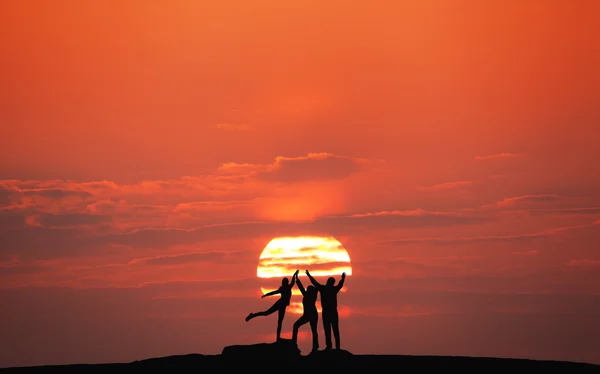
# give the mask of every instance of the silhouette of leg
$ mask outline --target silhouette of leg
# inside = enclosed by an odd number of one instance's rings
[[[319,345],[318,340],[318,336],[317,325],[318,319],[314,318],[310,320],[310,324],[312,335],[312,352],[314,352],[318,351]]]
[[[336,313],[333,313],[331,322],[334,336],[336,349],[340,349],[340,344],[339,323],[339,317],[337,311],[334,312]]]
[[[246,322],[256,317],[261,316],[267,316],[275,312],[275,311],[279,310],[279,302],[275,302],[268,310],[255,313],[250,313],[246,318]]]
[[[282,327],[282,323],[285,315],[286,307],[284,306],[282,307],[280,307],[278,311],[278,316],[277,335],[277,340],[278,342],[281,338],[280,336]]]
[[[308,319],[305,315],[303,315],[294,323],[293,327],[293,331],[292,340],[297,344],[298,331],[301,326],[310,321]]]
[[[327,314],[322,315],[323,321],[323,326],[325,335],[326,349],[330,349],[332,348],[331,335],[331,323]]]

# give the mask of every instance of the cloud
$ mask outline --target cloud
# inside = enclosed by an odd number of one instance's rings
[[[238,176],[255,177],[265,181],[269,181],[289,183],[319,180],[325,180],[340,179],[360,171],[369,161],[365,159],[356,158],[345,156],[340,156],[329,153],[310,153],[306,156],[292,157],[277,156],[272,164],[225,163],[221,165],[217,171],[227,176]]]
[[[403,211],[386,211],[335,216],[324,216],[311,220],[297,222],[291,221],[243,221],[219,224],[209,224],[191,228],[161,227],[136,227],[132,229],[124,229],[112,226],[105,229],[93,232],[77,226],[61,226],[60,229],[41,226],[17,230],[8,230],[3,233],[3,253],[38,258],[52,258],[86,254],[106,246],[117,245],[144,248],[162,249],[177,245],[190,245],[214,241],[301,235],[330,235],[337,236],[351,234],[363,230],[367,232],[389,229],[435,227],[454,225],[476,224],[489,221],[490,218],[463,213],[443,212],[432,212],[418,209]],[[51,216],[45,216],[41,223],[67,224],[80,223],[81,216]],[[90,214],[87,222],[91,222],[100,218]]]
[[[9,205],[10,205],[14,198],[14,197],[19,195],[19,191],[17,189],[13,188],[9,185],[9,181],[0,181],[0,207],[5,207]]]
[[[500,154],[495,154],[483,156],[475,156],[475,159],[478,160],[482,161],[500,159],[513,158],[518,157],[522,157],[526,156],[526,154],[516,153],[498,153]]]
[[[110,222],[112,221],[112,217],[108,215],[88,214],[82,214],[74,213],[72,214],[43,214],[38,216],[36,221],[42,226],[47,227],[59,227],[68,226],[91,225]]]
[[[315,179],[336,179],[345,177],[359,171],[364,160],[324,153],[312,153],[305,157],[277,157],[275,161],[273,169],[268,173],[262,175],[263,179],[290,182],[294,182]]]
[[[229,200],[245,186],[233,185],[225,181],[218,180],[213,176],[208,175],[197,177],[184,176],[176,179],[154,180],[144,180],[131,184],[119,184],[109,181],[82,181],[62,180],[42,181],[44,180],[28,181],[5,180],[0,182],[5,195],[10,195],[12,205],[11,209],[46,209],[53,208],[56,212],[88,205],[102,201],[106,203],[113,203],[122,201],[136,205],[153,205],[176,204],[184,202],[204,200],[217,200],[222,199]]]
[[[472,267],[461,267],[448,262],[445,264],[435,263],[425,263],[416,259],[394,258],[382,260],[373,260],[353,263],[353,267],[361,274],[373,277],[381,276],[385,278],[395,278],[399,279],[429,277],[453,277],[466,275],[475,272]]]
[[[506,242],[527,240],[551,236],[557,234],[568,231],[576,230],[593,227],[600,225],[600,221],[599,221],[588,224],[559,227],[549,229],[537,232],[513,235],[483,236],[464,237],[444,238],[433,237],[429,238],[411,238],[394,240],[382,242],[379,244],[386,245],[397,245],[419,243],[430,243],[442,245],[448,245],[464,243],[498,242]]]
[[[37,181],[37,185],[32,188],[22,188],[23,182],[19,181],[0,181],[0,211],[12,211],[31,212],[40,211],[49,212],[71,211],[78,208],[87,201],[92,201],[93,197],[91,193],[84,191],[66,188],[56,188],[52,186],[49,188],[44,187],[45,181]]]
[[[296,157],[277,156],[271,164],[223,164],[217,170],[202,176],[185,176],[178,178],[159,180],[143,180],[135,183],[121,184],[109,180],[87,181],[65,180],[0,180],[0,213],[4,214],[0,222],[0,227],[22,227],[25,219],[28,226],[41,225],[64,226],[68,224],[86,224],[111,222],[121,228],[142,227],[182,227],[189,228],[195,225],[214,223],[225,223],[229,220],[276,219],[306,219],[342,211],[344,206],[344,197],[338,182],[345,177],[361,171],[371,161],[326,153],[311,153],[306,156]],[[336,195],[323,203],[323,195]],[[113,218],[100,218],[101,214]],[[305,193],[310,186],[312,193]],[[283,186],[271,182],[282,182]]]
[[[182,226],[187,228],[192,224],[208,223],[212,217],[218,222],[240,219],[240,212],[249,218],[251,211],[249,205],[241,202],[265,193],[253,191],[248,185],[237,185],[224,181],[218,181],[213,177],[182,177],[177,179],[163,180],[147,180],[132,184],[118,184],[108,181],[86,182],[66,180],[34,181],[4,180],[0,182],[0,198],[4,197],[4,205],[0,207],[0,228],[23,228],[27,226],[42,226],[91,225],[96,224],[104,226],[110,222],[115,228]],[[218,218],[213,215],[218,212],[222,212]]]
[[[260,222],[242,222],[226,224],[208,225],[190,229],[168,228],[149,228],[137,229],[122,233],[116,233],[96,238],[97,244],[118,244],[127,245],[135,247],[143,247],[164,248],[175,245],[184,245],[211,241],[216,240],[249,238],[276,232],[278,224],[275,222]]]
[[[37,273],[44,270],[46,268],[42,266],[32,265],[21,265],[15,264],[17,265],[5,266],[0,266],[0,276],[7,276],[20,275]]]
[[[429,227],[479,223],[489,221],[491,218],[460,212],[445,212],[429,211],[421,209],[416,209],[412,210],[399,210],[358,213],[346,216],[323,217],[318,219],[317,222],[325,227],[331,228],[340,227],[352,228],[359,227],[373,229],[406,228]]]
[[[520,256],[534,256],[540,254],[540,251],[536,250],[528,250],[526,251],[522,251],[512,252],[513,255]]]
[[[9,191],[18,194],[54,198],[61,198],[71,196],[76,196],[87,197],[93,195],[93,191],[97,189],[103,189],[109,187],[116,187],[112,182],[103,181],[93,182],[79,182],[68,180],[0,180],[0,191]]]
[[[213,262],[224,263],[239,262],[246,259],[246,254],[241,252],[239,253],[234,253],[219,251],[211,251],[207,252],[198,252],[159,256],[151,258],[133,259],[129,264],[140,263],[144,263],[152,265],[178,265],[196,262]]]
[[[491,204],[487,204],[480,206],[484,209],[503,208],[507,208],[516,207],[518,208],[535,204],[544,203],[549,203],[553,202],[562,201],[566,199],[566,197],[556,195],[552,194],[531,194],[529,195],[525,195],[513,197],[509,197]]]
[[[184,203],[177,204],[174,208],[172,212],[175,213],[200,214],[205,214],[209,212],[225,211],[241,207],[247,207],[252,204],[252,200],[232,201],[215,201],[209,200],[207,201],[200,201]]]
[[[582,259],[580,260],[569,260],[567,263],[568,266],[600,266],[600,260]]]
[[[600,207],[580,207],[578,208],[559,208],[551,209],[553,208],[543,209],[533,209],[529,210],[530,214],[535,215],[553,214],[560,215],[600,215]]]
[[[260,286],[259,280],[255,277],[250,278],[236,277],[226,277],[222,279],[210,280],[204,280],[182,281],[178,280],[172,281],[151,281],[140,284],[136,288],[153,292],[171,292],[176,289],[180,291],[189,291],[206,290],[217,291],[234,289],[243,286],[253,290]]]
[[[0,210],[12,209],[19,206],[25,205],[26,201],[30,201],[36,197],[51,201],[56,200],[64,199],[72,197],[78,197],[82,199],[91,197],[90,192],[58,188],[44,188],[37,186],[30,188],[24,188],[22,183],[19,181],[10,180],[8,181],[0,181]]]
[[[26,189],[28,190],[23,190],[19,191],[24,195],[29,196],[35,196],[46,197],[54,199],[58,199],[71,196],[88,197],[92,196],[92,194],[88,192],[84,191],[71,190],[65,189]]]
[[[421,187],[419,188],[420,190],[429,191],[455,189],[472,185],[472,181],[457,181],[453,182],[448,182],[434,185]]]
[[[313,263],[309,263],[308,261],[299,261],[295,260],[290,262],[282,261],[261,261],[260,266],[267,266],[274,270],[272,274],[268,274],[268,276],[278,278],[282,275],[285,276],[286,274],[291,275],[297,270],[308,269],[317,280],[325,274],[329,275],[332,272],[338,272],[339,275],[343,272],[350,272],[351,268],[350,263],[346,262]],[[308,279],[305,283],[303,279],[304,284],[307,285]]]

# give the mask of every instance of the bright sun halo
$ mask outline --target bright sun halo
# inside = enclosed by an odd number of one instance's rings
[[[272,239],[263,250],[259,258],[257,273],[257,278],[275,278],[290,277],[298,268],[304,275],[304,270],[308,269],[314,277],[331,276],[340,276],[342,272],[351,275],[352,271],[349,254],[339,241],[332,237],[301,236],[297,237],[280,237]]]
[[[296,270],[300,270],[300,279],[306,287],[309,283],[304,271],[308,269],[317,280],[324,281],[326,277],[333,276],[338,280],[344,271],[348,277],[353,274],[349,254],[340,242],[333,237],[307,236],[298,236],[296,237],[278,237],[271,240],[262,251],[257,268],[257,276],[261,281],[261,295],[276,289],[281,285],[281,278],[286,277],[291,280],[291,277]],[[290,312],[298,314],[302,314],[302,305],[300,301],[291,301]],[[297,287],[293,287],[292,294],[299,298],[300,292]],[[347,287],[343,287],[342,292],[346,291]],[[317,307],[320,311],[320,303],[318,302]]]
[[[352,276],[352,270],[350,257],[347,251],[339,241],[333,237],[309,236],[299,236],[291,237],[275,237],[264,248],[259,258],[257,269],[257,276],[261,282],[261,295],[274,290],[281,286],[281,278],[286,277],[291,280],[291,277],[296,270],[300,270],[299,277],[305,287],[310,284],[304,270],[309,270],[314,277],[320,282],[325,282],[327,277],[333,276],[338,282],[343,271],[348,276]],[[300,315],[304,312],[301,300],[301,293],[295,286],[292,290],[292,298],[289,308],[290,313]],[[342,306],[339,315],[345,315],[350,311]],[[317,301],[317,310],[321,312],[320,301]],[[341,291],[345,293],[349,286],[344,286]]]

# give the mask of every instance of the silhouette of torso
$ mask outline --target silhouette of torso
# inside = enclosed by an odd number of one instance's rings
[[[321,286],[319,289],[320,293],[321,303],[323,311],[326,312],[333,311],[337,309],[337,290],[333,287],[325,286]]]
[[[286,306],[290,304],[291,297],[292,295],[292,291],[291,287],[287,286],[281,286],[279,290],[281,295],[281,302]]]
[[[316,306],[317,292],[315,292],[311,294],[310,292],[306,292],[302,300],[304,313],[306,315],[314,316],[318,316],[318,314]]]

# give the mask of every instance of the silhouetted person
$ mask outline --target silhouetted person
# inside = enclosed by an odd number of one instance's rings
[[[306,274],[312,283],[320,293],[321,304],[322,308],[322,317],[326,343],[326,349],[332,349],[331,332],[332,328],[336,345],[336,349],[340,349],[339,318],[337,308],[337,295],[344,285],[346,274],[342,272],[341,279],[336,286],[334,277],[329,277],[325,285],[322,285],[315,280],[311,275],[307,269]]]
[[[318,339],[317,325],[318,321],[318,312],[316,306],[317,297],[318,291],[313,285],[309,285],[305,290],[296,273],[296,282],[299,289],[303,296],[302,302],[303,306],[303,315],[294,323],[292,340],[297,344],[298,331],[301,326],[309,322],[312,333],[312,349],[311,353],[318,351],[319,346]]]
[[[286,309],[290,302],[292,294],[292,289],[295,283],[296,277],[297,279],[298,269],[292,277],[291,284],[287,278],[283,278],[281,286],[276,290],[267,293],[261,296],[261,298],[277,294],[281,294],[280,299],[275,302],[268,310],[255,313],[251,313],[245,318],[246,322],[258,316],[267,316],[277,311],[278,313],[277,336],[277,341],[279,341],[281,332],[282,324],[285,314]]]

